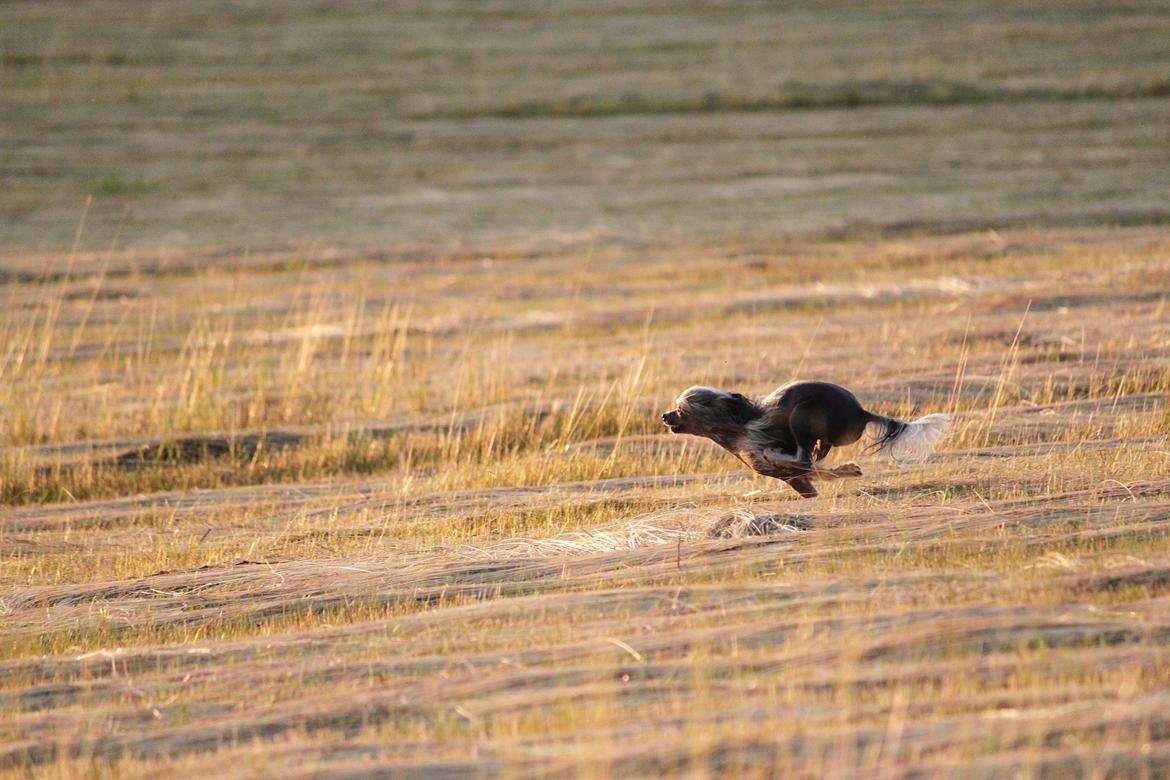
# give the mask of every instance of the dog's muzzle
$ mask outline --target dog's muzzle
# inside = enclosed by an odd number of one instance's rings
[[[663,414],[661,418],[664,424],[668,426],[673,433],[680,433],[684,432],[684,424],[682,416],[678,410],[672,410]]]

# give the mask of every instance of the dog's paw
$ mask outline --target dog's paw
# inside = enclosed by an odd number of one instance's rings
[[[834,473],[840,477],[860,477],[864,475],[860,467],[855,463],[850,462],[841,465],[834,469]]]

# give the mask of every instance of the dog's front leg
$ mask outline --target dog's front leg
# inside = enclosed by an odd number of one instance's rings
[[[791,453],[772,447],[766,447],[746,451],[743,458],[755,470],[766,475],[769,471],[782,473],[805,472],[810,471],[813,467],[811,462],[801,457],[800,453]]]
[[[807,476],[794,476],[783,479],[788,484],[800,494],[802,498],[808,499],[815,498],[819,495],[811,479]]]
[[[805,477],[809,480],[832,480],[862,476],[862,470],[854,463],[848,463],[832,468],[822,467],[804,457],[800,450],[795,453],[788,453],[775,448],[764,448],[747,455],[744,460],[759,473],[784,479],[793,476]]]

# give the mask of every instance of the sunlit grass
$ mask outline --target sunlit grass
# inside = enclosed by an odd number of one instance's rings
[[[10,719],[8,764],[27,777],[120,776],[206,772],[207,754],[261,771],[451,762],[472,767],[488,750],[508,765],[583,776],[656,771],[754,775],[877,772],[915,762],[942,770],[1004,757],[1020,766],[1050,766],[1051,734],[1076,735],[1086,772],[1142,752],[1140,732],[1163,724],[1151,698],[1170,678],[1163,647],[1168,525],[1166,307],[1137,281],[1162,267],[1162,249],[1059,240],[968,236],[793,245],[728,272],[735,245],[676,245],[655,256],[563,254],[464,267],[402,260],[415,292],[407,297],[360,257],[338,268],[272,264],[260,272],[220,268],[118,281],[130,297],[109,296],[102,266],[79,256],[74,274],[18,284],[0,318],[4,407],[13,410],[2,450],[0,710]],[[810,503],[702,440],[668,435],[657,418],[682,388],[700,382],[759,395],[794,377],[830,378],[854,389],[868,408],[905,418],[945,410],[955,423],[933,460],[905,467],[860,457],[865,477],[831,483]],[[660,735],[653,745],[617,738],[640,724]],[[1024,739],[1007,725],[1028,722]]]

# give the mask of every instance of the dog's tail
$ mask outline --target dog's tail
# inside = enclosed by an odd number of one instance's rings
[[[937,443],[945,433],[951,420],[950,415],[939,413],[930,414],[909,422],[866,412],[867,417],[866,436],[869,441],[866,452],[879,452],[887,455],[897,462],[924,460],[932,453]]]

